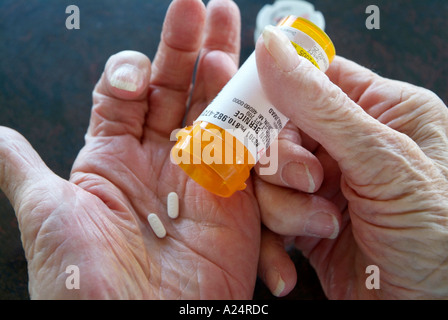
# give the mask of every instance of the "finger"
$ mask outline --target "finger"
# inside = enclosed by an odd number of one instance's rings
[[[272,231],[278,234],[286,236],[308,236],[333,239],[338,235],[340,222],[340,213],[337,207],[331,202],[319,196],[306,194],[267,183],[258,178],[255,179],[255,191],[259,204],[262,222],[267,227]]]
[[[339,212],[343,212],[347,205],[347,201],[343,195],[340,188],[341,182],[341,172],[337,163],[321,146],[315,152],[315,156],[322,165],[323,171],[323,175],[325,178],[322,184],[315,194],[329,200],[337,206]]]
[[[93,94],[93,104],[89,126],[87,134],[90,136],[113,136],[130,134],[140,139],[147,109],[147,90],[149,82],[151,65],[149,59],[143,54],[133,51],[123,51],[110,57],[107,62],[102,76],[95,88]]]
[[[240,39],[241,25],[240,12],[238,6],[231,0],[211,0],[207,6],[207,19],[204,44],[204,53],[212,51],[220,51],[226,53],[232,59],[233,63],[237,66],[239,62],[240,48]]]
[[[323,172],[322,167],[318,159],[310,152],[300,145],[301,139],[297,129],[292,123],[288,123],[279,135],[277,140],[272,143],[268,151],[259,161],[255,167],[255,170],[261,179],[266,182],[280,186],[283,186],[310,193],[314,192],[319,189],[323,179]]]
[[[321,72],[305,59],[298,56],[287,38],[277,30],[271,28],[264,31],[264,39],[259,40],[257,44],[257,63],[262,85],[271,102],[295,124],[324,147],[328,152],[338,163],[341,169],[349,178],[351,182],[359,185],[369,183],[376,179],[379,172],[373,168],[383,167],[386,160],[403,164],[401,157],[391,157],[392,149],[395,154],[403,153],[407,155],[412,152],[419,158],[423,155],[414,143],[404,135],[391,129],[367,114],[360,106],[355,103],[338,87],[330,81],[326,75]],[[373,170],[365,170],[366,166]]]
[[[236,72],[238,68],[240,48],[240,14],[237,6],[232,0],[211,0],[207,6],[207,14],[204,43],[199,62],[198,67],[194,90],[186,123],[191,124],[203,110],[208,103],[213,99]]]
[[[330,66],[326,73],[331,81],[345,92],[352,101],[358,102],[363,93],[374,83],[384,78],[382,78],[370,70],[354,62],[339,56],[336,56]]]
[[[279,297],[287,295],[295,287],[297,280],[297,273],[294,264],[285,249],[284,238],[263,227],[261,235],[261,242],[258,269],[258,275],[269,289],[274,296]]]
[[[180,127],[185,114],[187,101],[190,91],[196,61],[202,44],[205,19],[205,6],[201,0],[174,0],[168,8],[162,31],[161,40],[154,60],[151,81],[151,91],[149,101],[150,106],[147,118],[147,126],[153,130],[163,133],[170,133],[175,129]]]

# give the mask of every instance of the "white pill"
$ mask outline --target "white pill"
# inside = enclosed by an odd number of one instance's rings
[[[156,214],[152,213],[148,215],[147,219],[151,227],[155,234],[158,238],[164,238],[166,235],[166,230],[162,222]]]
[[[172,192],[168,194],[167,201],[167,208],[168,216],[173,219],[176,219],[179,215],[179,199],[177,193],[173,192]]]

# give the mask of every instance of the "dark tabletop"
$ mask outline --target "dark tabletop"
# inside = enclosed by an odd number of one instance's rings
[[[90,113],[92,89],[99,78],[107,60],[114,53],[128,49],[141,51],[153,59],[159,40],[163,18],[170,1],[166,0],[131,0],[127,1],[111,0],[0,0],[0,125],[11,127],[24,135],[54,172],[67,179],[74,159],[83,144]],[[418,0],[370,1],[360,0],[309,0],[325,15],[326,31],[333,40],[338,54],[362,64],[383,76],[408,82],[431,89],[446,103],[448,102],[447,79],[448,41],[448,0]],[[26,262],[20,240],[20,236],[14,212],[4,194],[0,192],[0,299],[28,299]],[[326,299],[312,268],[299,252],[293,251],[291,255],[298,269],[298,283],[296,289],[285,299]],[[254,50],[255,19],[262,6],[273,1],[238,0],[242,17],[242,49],[241,62]],[[66,15],[65,8],[72,4],[78,5],[81,15],[81,29],[68,31],[65,26]],[[380,30],[367,30],[365,23],[367,17],[366,6],[376,4],[380,10]],[[267,290],[261,283],[257,282],[254,298],[272,298]]]

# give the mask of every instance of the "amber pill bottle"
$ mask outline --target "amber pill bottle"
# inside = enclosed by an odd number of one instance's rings
[[[272,105],[264,94],[259,81],[254,52],[218,95],[195,121],[193,125],[180,130],[176,136],[178,140],[171,151],[171,160],[178,165],[195,181],[210,192],[223,197],[229,197],[237,191],[245,189],[252,167],[263,157],[272,142],[287,122],[288,118],[283,115]],[[318,27],[308,20],[289,15],[281,21],[277,26],[290,40],[299,55],[304,57],[323,72],[327,70],[335,54],[335,48],[329,37]]]

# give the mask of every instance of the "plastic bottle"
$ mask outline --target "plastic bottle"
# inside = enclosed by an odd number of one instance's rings
[[[179,131],[176,136],[178,140],[171,152],[171,160],[177,164],[194,180],[210,192],[223,197],[228,197],[237,191],[245,189],[245,181],[249,178],[251,169],[265,153],[280,131],[289,120],[272,106],[264,94],[259,81],[254,52],[207,108],[203,112],[192,125]],[[277,25],[290,39],[298,54],[306,58],[322,71],[326,71],[335,54],[335,49],[329,37],[318,27],[306,19],[288,16]]]

